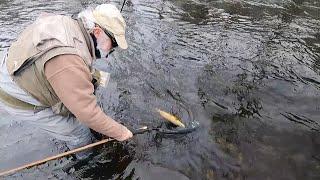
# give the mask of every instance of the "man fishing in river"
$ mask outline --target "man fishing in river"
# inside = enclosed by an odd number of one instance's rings
[[[77,19],[66,16],[49,14],[41,16],[32,24],[27,27],[10,47],[6,56],[1,60],[0,97],[0,102],[6,111],[20,120],[41,128],[58,139],[66,142],[69,149],[73,149],[91,143],[93,139],[89,128],[122,142],[132,137],[132,132],[105,114],[97,104],[97,100],[94,93],[97,84],[102,80],[102,73],[92,67],[93,61],[100,58],[105,58],[118,47],[126,50],[128,46],[125,37],[125,22],[120,12],[113,4],[102,4],[93,9],[88,9],[79,13]],[[77,154],[77,158],[82,159],[87,155]]]

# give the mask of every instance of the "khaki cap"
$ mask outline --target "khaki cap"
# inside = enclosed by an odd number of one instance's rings
[[[97,24],[103,28],[104,28],[109,31],[114,35],[116,41],[120,48],[125,49],[129,48],[128,47],[125,37],[125,29],[126,25],[124,19],[121,14],[119,10],[114,5],[110,4],[101,4],[96,7],[93,11],[93,15]]]

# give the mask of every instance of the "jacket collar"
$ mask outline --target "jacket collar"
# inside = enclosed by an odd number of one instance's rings
[[[94,44],[92,39],[89,33],[85,28],[83,23],[81,19],[76,19],[78,23],[82,33],[83,34],[86,41],[87,46],[88,44],[89,51],[93,59],[93,62],[96,58]]]

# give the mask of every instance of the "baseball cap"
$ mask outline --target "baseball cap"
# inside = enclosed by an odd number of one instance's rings
[[[129,48],[125,38],[125,31],[126,25],[124,19],[121,14],[119,10],[117,9],[115,5],[109,4],[101,4],[96,7],[93,11],[93,16],[95,20],[96,23],[103,28],[112,33],[116,41],[120,48],[125,49]]]

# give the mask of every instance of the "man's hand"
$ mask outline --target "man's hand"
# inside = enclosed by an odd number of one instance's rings
[[[124,141],[133,137],[133,135],[131,131],[125,127],[124,128],[121,138],[115,139],[119,141]]]

